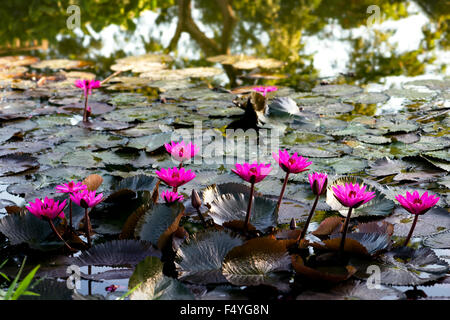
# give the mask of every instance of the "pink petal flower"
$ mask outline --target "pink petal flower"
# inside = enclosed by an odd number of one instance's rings
[[[75,86],[84,90],[84,94],[87,95],[91,95],[92,93],[92,89],[98,88],[101,86],[101,82],[97,80],[78,79],[78,80],[75,81]]]
[[[180,169],[176,167],[172,168],[168,168],[168,169],[161,168],[158,172],[158,169],[156,172],[160,180],[164,182],[168,185],[176,188],[190,181],[196,177],[195,173],[190,170],[185,170],[187,169],[183,168]]]
[[[57,217],[64,218],[64,213],[63,211],[66,205],[66,199],[61,203],[55,200],[46,198],[42,201],[36,197],[34,204],[33,202],[29,202],[29,206],[26,206],[30,213],[31,213],[40,219],[45,218],[53,220]]]
[[[263,94],[263,96],[267,96],[265,95],[269,92],[277,91],[279,89],[275,86],[261,86],[253,88],[253,90],[259,92]]]
[[[308,177],[313,193],[317,195],[322,195],[326,190],[328,179],[328,178],[327,174],[323,173],[319,173],[315,172],[317,173],[309,174]]]
[[[409,212],[413,214],[421,215],[426,213],[430,209],[437,204],[440,198],[434,195],[428,195],[428,192],[424,192],[421,197],[418,191],[415,191],[411,194],[406,191],[406,198],[399,194],[395,198],[401,205],[404,208]]]
[[[172,157],[178,161],[182,162],[188,160],[192,158],[199,152],[199,148],[194,144],[193,145],[191,141],[187,144],[186,145],[184,141],[178,142],[171,141],[170,144],[165,144],[165,147],[167,151]]]
[[[255,162],[251,164],[248,163],[240,164],[239,163],[235,164],[236,168],[231,171],[240,176],[244,180],[251,183],[257,183],[261,181],[269,174],[271,170],[271,164],[259,163]]]
[[[285,172],[290,173],[299,173],[310,169],[305,169],[313,163],[304,158],[296,153],[290,156],[287,150],[279,150],[278,154],[273,153],[273,158],[277,161],[279,165]]]
[[[165,200],[165,202],[169,204],[171,203],[178,202],[182,202],[184,199],[184,197],[176,192],[168,191],[166,191],[161,193],[161,197]]]
[[[78,192],[70,195],[70,199],[75,203],[81,207],[86,208],[90,208],[94,207],[103,200],[103,194],[101,193],[97,195],[96,196],[96,191],[92,191],[85,190]]]
[[[87,189],[87,186],[83,184],[81,183],[83,182],[78,182],[70,181],[70,182],[60,185],[56,186],[55,188],[57,193],[73,193]]]
[[[361,184],[361,186],[357,183],[354,184],[350,183],[346,183],[345,186],[341,185],[333,186],[332,188],[335,197],[343,206],[347,207],[356,208],[366,203],[371,200],[375,197],[375,192],[366,192],[366,186]]]

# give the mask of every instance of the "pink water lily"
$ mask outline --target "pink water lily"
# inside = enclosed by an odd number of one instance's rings
[[[195,173],[190,170],[186,170],[183,168],[179,168],[175,167],[166,169],[162,168],[158,171],[157,169],[156,174],[158,175],[159,179],[175,189],[174,192],[180,186],[190,181],[196,177]]]
[[[250,219],[252,205],[253,201],[255,184],[261,181],[270,173],[271,169],[271,164],[259,163],[255,162],[251,164],[247,163],[239,164],[240,163],[235,164],[236,169],[232,169],[232,171],[243,179],[251,184],[249,199],[246,216],[244,223],[244,232],[247,232]]]
[[[74,193],[88,189],[86,188],[88,187],[81,182],[77,182],[71,181],[70,182],[60,185],[56,186],[55,188],[57,193]]]
[[[101,86],[101,82],[97,80],[95,80],[79,79],[75,81],[75,86],[79,88],[83,89],[85,98],[84,105],[83,118],[83,122],[88,122],[88,116],[90,115],[91,111],[90,107],[88,107],[88,98],[92,93],[92,89],[98,88]]]
[[[398,202],[402,205],[402,207],[412,214],[419,215],[424,214],[438,202],[440,198],[434,195],[428,195],[428,192],[424,192],[421,196],[417,190],[412,193],[406,192],[406,198],[400,194],[395,197]]]
[[[308,177],[310,184],[312,190],[315,195],[322,195],[326,190],[328,179],[328,178],[327,174],[323,173],[319,173],[315,172],[316,173],[310,174],[309,173]]]
[[[332,189],[334,193],[335,198],[344,206],[349,208],[344,224],[341,230],[342,234],[339,251],[342,253],[345,247],[345,241],[351,215],[353,209],[358,207],[366,203],[371,200],[375,197],[375,192],[370,192],[366,191],[366,186],[361,184],[361,186],[357,183],[354,184],[350,183],[346,183],[344,186],[342,185],[333,186]]]
[[[311,220],[314,214],[320,196],[326,192],[327,182],[328,182],[328,178],[327,174],[323,173],[318,173],[308,174],[308,178],[310,182],[311,188],[313,192],[316,196],[310,212],[299,238],[298,243],[305,237],[308,228]]]
[[[85,209],[84,220],[85,231],[88,242],[88,246],[91,247],[91,228],[92,230],[90,219],[88,213],[88,208],[93,208],[103,200],[103,193],[96,195],[96,191],[91,191],[85,190],[70,195],[70,199],[74,202],[81,207]]]
[[[306,168],[312,164],[308,159],[298,155],[296,151],[291,157],[287,150],[279,150],[277,154],[273,152],[273,158],[277,161],[279,165],[285,172],[294,173],[299,173],[308,170],[310,170]]]
[[[236,174],[244,180],[250,183],[257,183],[261,181],[270,173],[271,169],[271,164],[259,163],[255,162],[251,164],[247,163],[239,164],[240,163],[235,164],[236,169],[230,170]]]
[[[85,208],[85,209],[94,207],[103,200],[103,194],[101,193],[97,195],[96,196],[96,191],[92,191],[84,190],[85,191],[78,192],[70,195],[70,199],[75,203],[81,207]]]
[[[66,200],[60,203],[52,199],[48,199],[47,197],[42,201],[36,197],[34,204],[33,202],[29,202],[29,206],[25,206],[32,214],[40,219],[47,220],[52,230],[56,235],[65,245],[70,251],[74,250],[69,246],[55,227],[53,223],[53,219],[57,217],[64,218],[64,214],[63,210],[64,210],[66,204]]]
[[[81,79],[79,79],[75,81],[75,86],[81,89],[83,89],[85,95],[91,95],[92,93],[92,89],[95,89],[101,87],[101,81],[95,80]]]
[[[170,143],[165,144],[165,147],[168,153],[176,160],[182,162],[190,159],[194,157],[199,151],[199,149],[196,145],[191,142],[190,141],[187,145],[184,141],[178,142],[171,141]]]
[[[164,201],[169,204],[177,202],[182,202],[184,199],[184,197],[177,192],[170,191],[166,191],[161,193],[161,196]]]
[[[395,198],[402,206],[402,207],[415,216],[410,230],[404,243],[404,246],[407,246],[411,238],[418,220],[419,215],[423,215],[434,206],[436,205],[440,198],[434,195],[428,195],[427,191],[420,195],[418,191],[414,191],[413,193],[406,192],[406,198],[401,195],[397,195]]]
[[[261,86],[253,88],[254,91],[262,93],[265,97],[268,92],[273,92],[278,90],[279,89],[275,86]]]
[[[29,202],[29,206],[25,206],[32,214],[40,219],[48,219],[52,220],[57,217],[64,218],[64,213],[63,211],[66,205],[66,200],[60,203],[52,199],[48,199],[47,197],[42,201],[36,197],[34,204],[33,202]]]
[[[351,208],[356,208],[366,203],[371,200],[375,197],[375,192],[366,192],[366,186],[361,184],[361,186],[357,183],[354,184],[350,183],[346,183],[344,186],[342,185],[333,186],[332,188],[334,192],[335,197],[343,206]]]

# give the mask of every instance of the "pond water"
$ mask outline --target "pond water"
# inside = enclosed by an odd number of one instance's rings
[[[121,179],[141,174],[155,176],[156,169],[174,165],[163,144],[184,137],[202,147],[199,161],[186,165],[198,174],[195,180],[178,189],[189,200],[192,189],[201,190],[214,183],[243,182],[230,173],[235,163],[257,159],[275,164],[271,154],[280,148],[299,153],[313,161],[310,171],[326,172],[334,178],[345,175],[370,180],[382,186],[383,201],[393,203],[395,194],[415,189],[438,194],[441,198],[436,208],[420,218],[413,241],[416,248],[430,247],[447,263],[450,245],[427,245],[436,234],[450,231],[449,127],[450,91],[450,1],[402,0],[338,1],[234,0],[231,5],[225,0],[160,0],[84,2],[70,8],[70,0],[2,1],[0,17],[5,27],[0,32],[0,217],[5,218],[8,206],[22,206],[37,197],[56,196],[54,186],[72,180],[82,180],[91,174],[99,174],[104,180],[99,190],[109,197]],[[109,266],[88,268],[83,266],[80,294],[106,295],[106,286],[119,285],[117,292],[107,298],[118,298],[127,291],[131,269],[118,270]],[[284,196],[292,200],[278,220],[278,226],[285,228],[293,217],[301,228],[314,198],[305,173],[291,177]],[[54,268],[54,252],[46,260],[17,244],[26,236],[10,234],[0,238],[0,262],[10,257],[9,270],[16,270],[24,255],[30,254],[27,266],[41,264],[54,278],[66,278],[65,263]],[[269,95],[269,113],[256,112],[259,132],[252,132],[243,145],[228,145],[228,140],[244,137],[242,132],[228,133],[227,129],[247,129],[256,127],[255,119],[249,119],[242,107],[256,85],[277,86],[279,90]],[[115,209],[113,219],[104,215],[110,209],[102,207],[93,216],[94,242],[99,244],[118,238],[130,209]],[[394,242],[398,244],[406,235],[412,222],[406,211],[393,205],[376,216],[368,210],[356,219],[360,222],[384,219],[394,225]],[[104,79],[117,71],[121,71],[89,96],[93,122],[87,126],[82,122],[83,102],[82,91],[73,85],[77,78]],[[283,183],[281,171],[274,170],[265,181],[257,185],[257,191],[272,197],[277,197]],[[416,287],[431,297],[450,297],[448,273],[439,284]],[[310,226],[312,232],[325,218],[340,215],[323,199],[318,206],[319,214]],[[272,98],[291,98],[299,107],[295,112],[277,111]],[[190,233],[198,229],[191,218],[184,226]],[[37,244],[33,238],[34,249],[47,250],[51,244]],[[413,287],[398,285],[400,291],[405,292]],[[24,58],[1,58],[20,55]],[[98,273],[104,276],[88,278]]]

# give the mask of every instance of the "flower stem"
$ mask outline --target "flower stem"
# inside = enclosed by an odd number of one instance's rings
[[[299,243],[305,236],[311,220],[316,208],[319,198],[320,198],[320,194],[319,193],[316,197],[310,212],[304,227],[300,236],[298,240]]]
[[[354,208],[350,207],[346,218],[345,223],[343,227],[342,237],[340,245],[340,250],[339,248],[340,253],[343,253],[345,245],[346,233],[347,235],[348,227],[352,211],[352,209]]]
[[[287,172],[285,177],[284,181],[280,194],[275,211],[276,212],[278,212],[282,201],[285,190],[285,189],[287,185],[289,174],[289,172]]]
[[[200,210],[200,208],[196,208],[196,210],[201,220],[204,227],[206,228],[207,226],[206,222]]]
[[[69,197],[69,214],[70,226],[70,230],[73,230],[72,215],[72,201]]]
[[[404,243],[404,246],[407,246],[411,238],[417,222],[418,220],[419,215],[417,214],[416,214],[412,225],[408,235]]]
[[[86,91],[85,98],[84,109],[83,118],[83,122],[88,122],[87,115],[87,110],[88,98],[88,94]]]
[[[73,247],[72,249],[62,237],[55,227],[51,219],[48,219],[48,221],[52,230],[63,243],[64,241],[65,246],[71,251],[73,251]]]
[[[181,169],[183,166],[183,162],[181,161],[179,165],[179,169]]]
[[[85,208],[85,215],[84,219],[85,227],[85,231],[88,242],[88,246],[91,247],[91,240],[90,233],[91,229],[89,216],[88,214],[88,210],[89,209]]]
[[[244,231],[247,231],[248,229],[248,225],[250,220],[250,216],[251,212],[253,199],[254,193],[254,186],[255,184],[254,179],[252,179],[251,184],[250,194],[249,201],[248,205],[247,212],[244,225]]]

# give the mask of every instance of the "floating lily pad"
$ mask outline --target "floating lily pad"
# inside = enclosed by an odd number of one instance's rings
[[[149,256],[160,257],[161,253],[154,249],[150,243],[145,241],[131,240],[115,240],[108,242],[99,244],[94,246],[88,250],[83,252],[81,255],[75,258],[68,258],[68,264],[75,264],[79,266],[85,266],[89,265],[94,266],[133,266],[137,264],[146,257]]]
[[[379,266],[381,270],[380,277],[381,284],[386,285],[411,286],[429,283],[445,276],[449,269],[449,265],[443,260],[439,259],[433,251],[429,248],[425,248],[413,249],[409,247],[401,247],[386,253],[379,257],[379,261],[365,261],[351,260],[350,264],[360,267],[360,270],[366,270],[368,265],[375,265]],[[367,278],[370,274],[362,273],[357,274],[358,277]]]
[[[4,234],[9,240],[11,244],[16,245],[22,243],[26,243],[33,247],[38,248],[52,232],[48,222],[39,219],[27,211],[26,213],[20,214],[7,215],[0,220],[0,232]]]
[[[199,67],[195,68],[176,69],[166,70],[155,70],[147,72],[141,73],[140,77],[148,79],[153,81],[158,80],[181,80],[191,78],[204,78],[213,77],[222,74],[223,70],[218,68],[210,67]]]
[[[4,176],[16,174],[30,170],[35,169],[39,167],[39,163],[36,158],[30,155],[21,153],[16,153],[12,154],[8,154],[4,156],[0,156],[0,176]]]
[[[387,138],[383,136],[367,135],[360,135],[356,138],[360,141],[371,144],[384,144],[391,143],[391,139]]]
[[[328,96],[335,97],[352,95],[363,91],[360,87],[351,85],[344,84],[342,85],[324,85],[318,86],[312,89],[312,92]]]
[[[386,91],[385,92],[387,95],[397,97],[402,97],[412,101],[421,100],[427,100],[435,96],[437,94],[433,92],[425,92],[416,90],[408,89],[397,89],[393,88]]]
[[[244,194],[240,193],[241,194],[225,194],[218,197],[210,203],[211,207],[208,213],[213,219],[216,224],[223,225],[223,223],[238,220],[245,220],[249,198],[249,193]],[[250,218],[250,223],[257,229],[263,231],[270,227],[277,225],[277,216],[274,212],[276,205],[276,201],[270,200],[264,197],[255,196],[253,201],[252,212]]]
[[[185,243],[180,246],[177,252],[176,264],[179,275],[179,279],[190,282],[203,284],[210,283],[216,283],[227,282],[222,273],[222,262],[229,251],[235,247],[244,244],[243,239],[226,231],[209,230],[205,232],[196,234],[187,239]]]
[[[408,170],[412,166],[411,164],[401,160],[395,160],[385,157],[380,159],[379,159],[374,162],[370,165],[370,169],[366,169],[368,174],[379,177],[380,176],[386,176],[400,173],[405,170]]]
[[[438,232],[450,229],[450,216],[447,210],[437,207],[431,209],[425,214],[419,216],[413,235],[417,237],[429,236]],[[397,208],[391,217],[386,218],[386,221],[394,225],[394,236],[407,237],[413,222],[414,216],[402,208]]]
[[[27,289],[30,291],[38,295],[22,295],[18,300],[73,300],[74,291],[69,289],[68,288],[66,281],[59,281],[55,279],[39,279],[34,286],[32,281],[32,287]]]
[[[129,289],[135,289],[130,296],[130,300],[191,300],[195,298],[192,294],[183,284],[176,280],[168,277],[163,274],[163,264],[157,257],[147,257],[137,265],[134,272],[129,281]]]
[[[85,67],[89,65],[89,63],[84,61],[75,60],[61,59],[55,59],[51,60],[46,60],[38,62],[32,65],[31,67],[39,69],[43,69],[47,68],[52,69],[77,69]]]
[[[267,238],[258,238],[250,240],[242,245],[234,248],[226,256],[222,266],[223,274],[228,281],[235,285],[241,286],[245,285],[249,286],[266,285],[273,286],[282,291],[288,289],[288,283],[282,282],[279,275],[277,273],[290,270],[291,260],[287,252],[286,246],[283,241]]]
[[[165,62],[172,62],[173,58],[169,55],[157,54],[143,54],[145,55],[131,56],[127,57],[116,60],[116,64],[112,65],[111,68],[114,71],[130,71],[138,73],[156,71],[165,68]]]
[[[400,290],[387,286],[380,286],[380,288],[369,288],[367,283],[355,280],[338,285],[327,292],[310,291],[306,291],[295,298],[298,300],[393,300],[406,299],[406,295]]]
[[[385,102],[389,100],[389,96],[383,93],[379,92],[365,92],[346,97],[342,99],[344,102],[358,104],[376,104]]]
[[[179,223],[184,211],[184,205],[177,203],[170,206],[163,204],[156,204],[140,218],[137,224],[135,232],[135,236],[140,239],[148,241],[162,249],[166,244],[173,232],[177,230]]]
[[[133,177],[128,177],[120,181],[117,185],[113,186],[114,190],[118,191],[127,189],[135,192],[142,191],[152,191],[156,185],[157,181],[157,180],[154,176],[150,176],[141,174],[140,175],[132,176]]]
[[[446,230],[448,231],[441,232],[427,237],[422,241],[425,246],[437,249],[450,249],[450,230]]]

